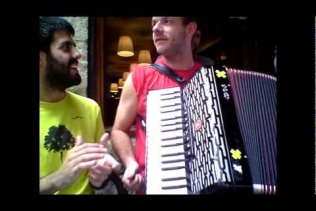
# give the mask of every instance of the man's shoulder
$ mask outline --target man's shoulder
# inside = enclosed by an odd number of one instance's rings
[[[67,94],[68,96],[71,100],[81,102],[79,103],[83,103],[87,105],[94,106],[98,106],[98,104],[95,100],[90,98],[76,93],[69,90],[68,89]]]
[[[137,65],[133,71],[134,72],[144,72],[145,74],[145,72],[150,70],[154,68],[150,65]]]

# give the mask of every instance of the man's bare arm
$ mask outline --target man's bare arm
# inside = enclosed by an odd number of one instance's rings
[[[138,102],[136,94],[132,81],[132,72],[127,79],[125,83],[123,88],[121,98],[118,107],[114,124],[111,133],[111,140],[114,151],[117,155],[122,161],[125,166],[127,166],[132,163],[137,162],[134,155],[132,143],[129,136],[129,132],[131,127],[134,122],[137,115],[137,108]]]
[[[62,181],[60,177],[58,176],[58,172],[55,172],[41,179],[40,180],[40,194],[53,194],[58,191],[63,189],[65,186]]]

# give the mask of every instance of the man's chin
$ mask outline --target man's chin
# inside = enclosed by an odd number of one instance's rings
[[[166,52],[166,48],[163,46],[156,46],[156,50],[158,54],[164,54]]]
[[[82,79],[79,73],[75,74],[72,78],[72,81],[74,85],[73,86],[79,85],[82,81]]]
[[[72,84],[71,82],[70,87],[72,86],[76,86],[81,84],[82,81],[81,78],[77,78],[76,80],[72,81]]]
[[[82,81],[80,76],[75,78],[73,78],[70,82],[69,80],[67,84],[65,84],[65,86],[63,88],[64,90],[70,88],[74,86],[80,85]]]

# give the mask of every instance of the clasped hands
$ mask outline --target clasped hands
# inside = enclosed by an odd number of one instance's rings
[[[109,154],[105,153],[104,157],[96,161],[96,164],[91,167],[90,166],[89,179],[91,185],[97,188],[99,188],[112,172],[113,171],[117,172],[121,169],[121,165]],[[109,140],[109,135],[110,134],[106,133],[100,138],[100,142],[106,149],[107,144]]]
[[[80,153],[83,157],[77,160],[84,163],[77,163],[77,170],[82,170],[85,168],[89,169],[89,178],[90,184],[96,188],[99,188],[112,172],[112,171],[119,172],[121,168],[121,166],[108,152],[106,147],[109,140],[109,134],[105,133],[100,140],[100,144],[96,145],[90,146],[92,144],[83,144],[83,140],[80,135],[77,139],[76,147],[72,151],[82,151],[78,149],[86,149],[84,154]],[[135,161],[131,161],[127,167],[122,178],[122,181],[126,189],[131,190],[136,190],[143,185],[143,181],[142,177],[139,172],[139,164]]]

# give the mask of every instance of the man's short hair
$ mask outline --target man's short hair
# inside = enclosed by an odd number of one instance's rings
[[[183,17],[183,23],[186,25],[190,23],[191,22],[196,22],[198,26],[199,24],[199,18],[197,17]]]

